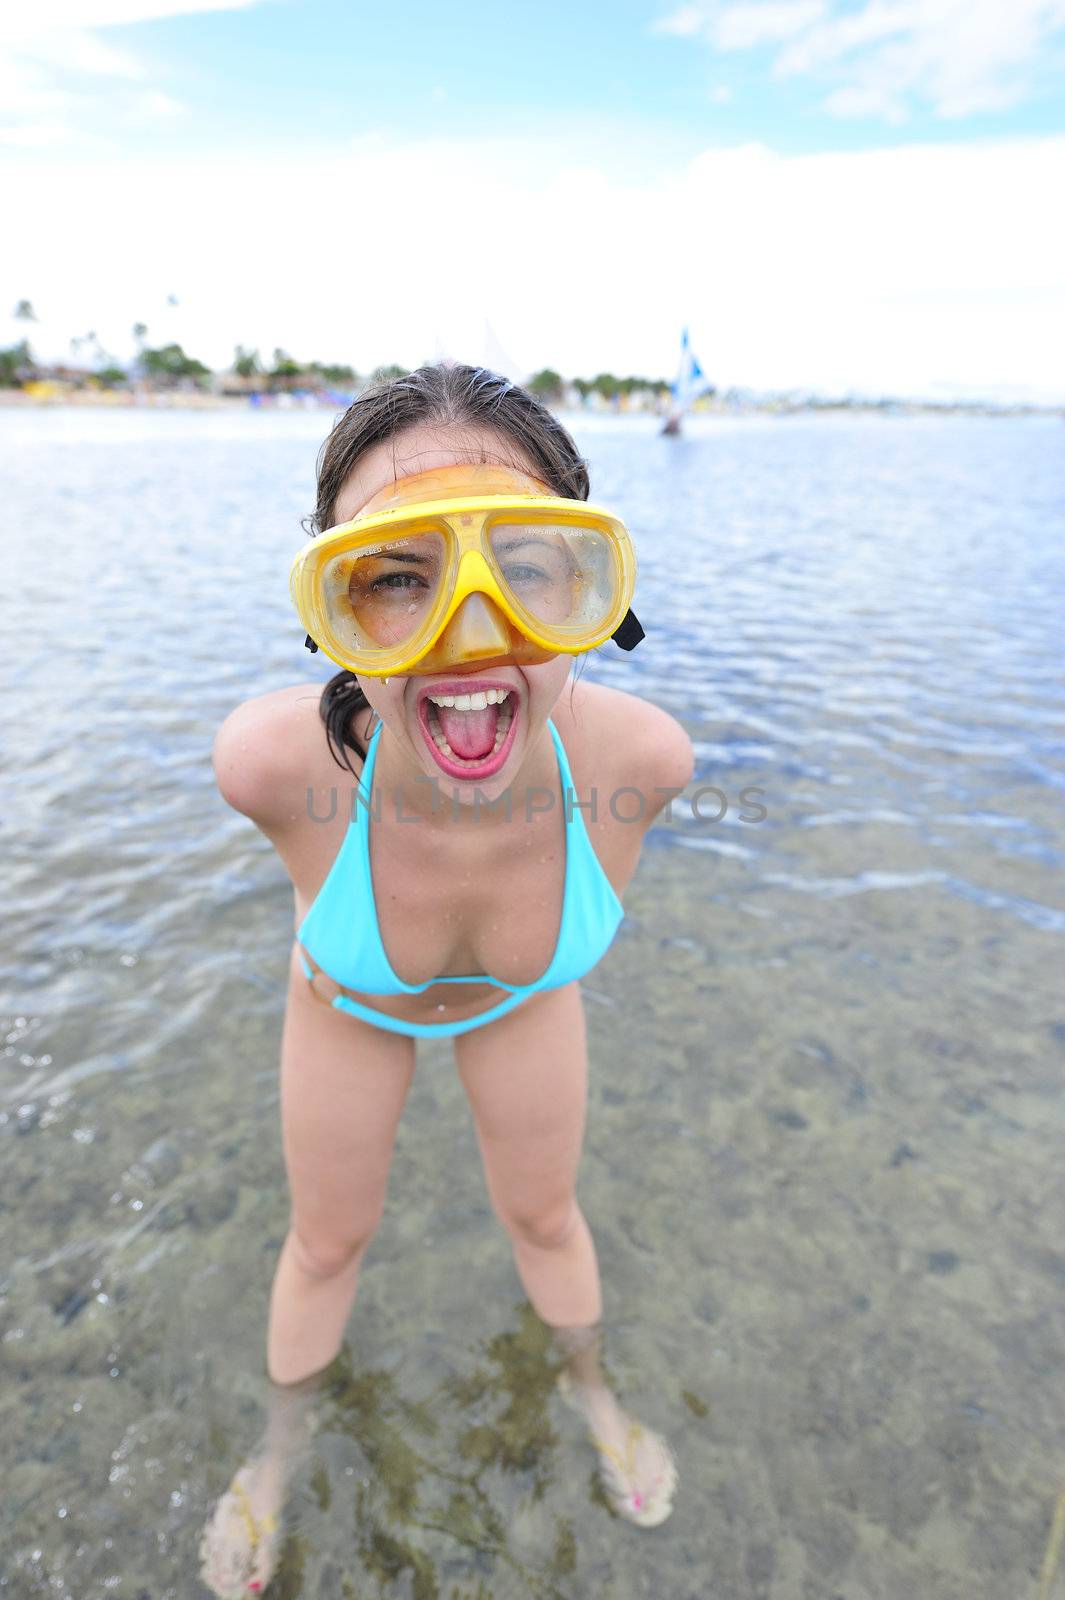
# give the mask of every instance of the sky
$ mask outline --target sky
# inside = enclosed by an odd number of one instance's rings
[[[130,359],[138,320],[154,345],[175,340],[213,367],[229,364],[235,344],[369,369],[445,356],[497,365],[517,378],[548,365],[567,375],[673,375],[682,326],[718,387],[1065,402],[1065,0],[506,0],[386,0],[33,0],[0,19],[0,173],[9,240],[0,260],[0,344],[27,337],[37,355],[58,358],[89,330],[119,362]],[[17,322],[8,314],[28,298],[38,321]]]

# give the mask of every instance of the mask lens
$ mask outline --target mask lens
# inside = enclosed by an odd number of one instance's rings
[[[496,569],[512,599],[539,623],[561,629],[595,629],[600,627],[615,603],[619,578],[613,540],[599,528],[565,524],[505,522],[493,525],[488,538]]]
[[[322,596],[327,615],[338,640],[363,650],[392,650],[404,646],[421,631],[438,600],[446,569],[446,550],[443,535],[432,529],[346,551],[327,560],[322,573]]]

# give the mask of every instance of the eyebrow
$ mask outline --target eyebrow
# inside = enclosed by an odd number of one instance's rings
[[[547,540],[528,534],[521,534],[500,542],[499,545],[492,545],[500,552],[508,552],[516,548],[526,545],[539,546],[555,553],[561,553],[561,546]]]
[[[362,559],[371,558],[384,559],[411,564],[427,565],[440,559],[436,553],[428,554],[422,554],[385,547],[381,549],[363,552]]]

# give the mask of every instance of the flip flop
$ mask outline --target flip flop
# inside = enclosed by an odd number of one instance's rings
[[[234,1600],[244,1600],[249,1593],[258,1594],[264,1587],[263,1580],[248,1577],[257,1567],[265,1535],[276,1532],[279,1520],[272,1512],[256,1518],[247,1490],[237,1475],[231,1482],[224,1500],[231,1495],[235,1502],[228,1505],[230,1527],[243,1525],[248,1543],[247,1551],[239,1551],[229,1542],[223,1546],[224,1553],[212,1550],[211,1545],[218,1529],[222,1500],[218,1505],[202,1535],[199,1547],[200,1561],[212,1567],[211,1573],[201,1572],[201,1580],[213,1593]]]
[[[669,1444],[659,1435],[633,1419],[629,1425],[624,1458],[614,1447],[592,1434],[590,1439],[601,1456],[600,1477],[607,1500],[616,1513],[640,1527],[654,1527],[665,1521],[672,1512],[672,1498],[677,1482],[676,1464]],[[642,1438],[654,1440],[665,1457],[665,1466],[648,1491],[642,1493],[633,1487],[636,1470],[636,1450]],[[575,1396],[569,1374],[563,1369],[557,1380],[559,1390],[566,1403],[583,1416],[583,1409]]]
[[[250,1553],[250,1561],[253,1569],[256,1563],[259,1549],[264,1534],[275,1532],[278,1525],[277,1517],[273,1513],[268,1513],[257,1519],[252,1511],[249,1497],[243,1485],[235,1479],[231,1486],[239,1501],[239,1511],[246,1527],[251,1548]],[[258,1579],[249,1582],[247,1588],[252,1593],[261,1593],[262,1585]]]
[[[235,1479],[231,1486],[239,1501],[240,1511],[245,1523],[252,1549],[253,1562],[264,1534],[276,1531],[278,1524],[275,1514],[265,1514],[257,1520],[251,1509],[250,1499],[243,1485]]]

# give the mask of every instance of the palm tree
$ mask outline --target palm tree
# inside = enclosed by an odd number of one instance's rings
[[[258,349],[248,350],[238,344],[235,348],[233,366],[233,370],[236,375],[243,378],[250,378],[261,373],[262,368]]]

